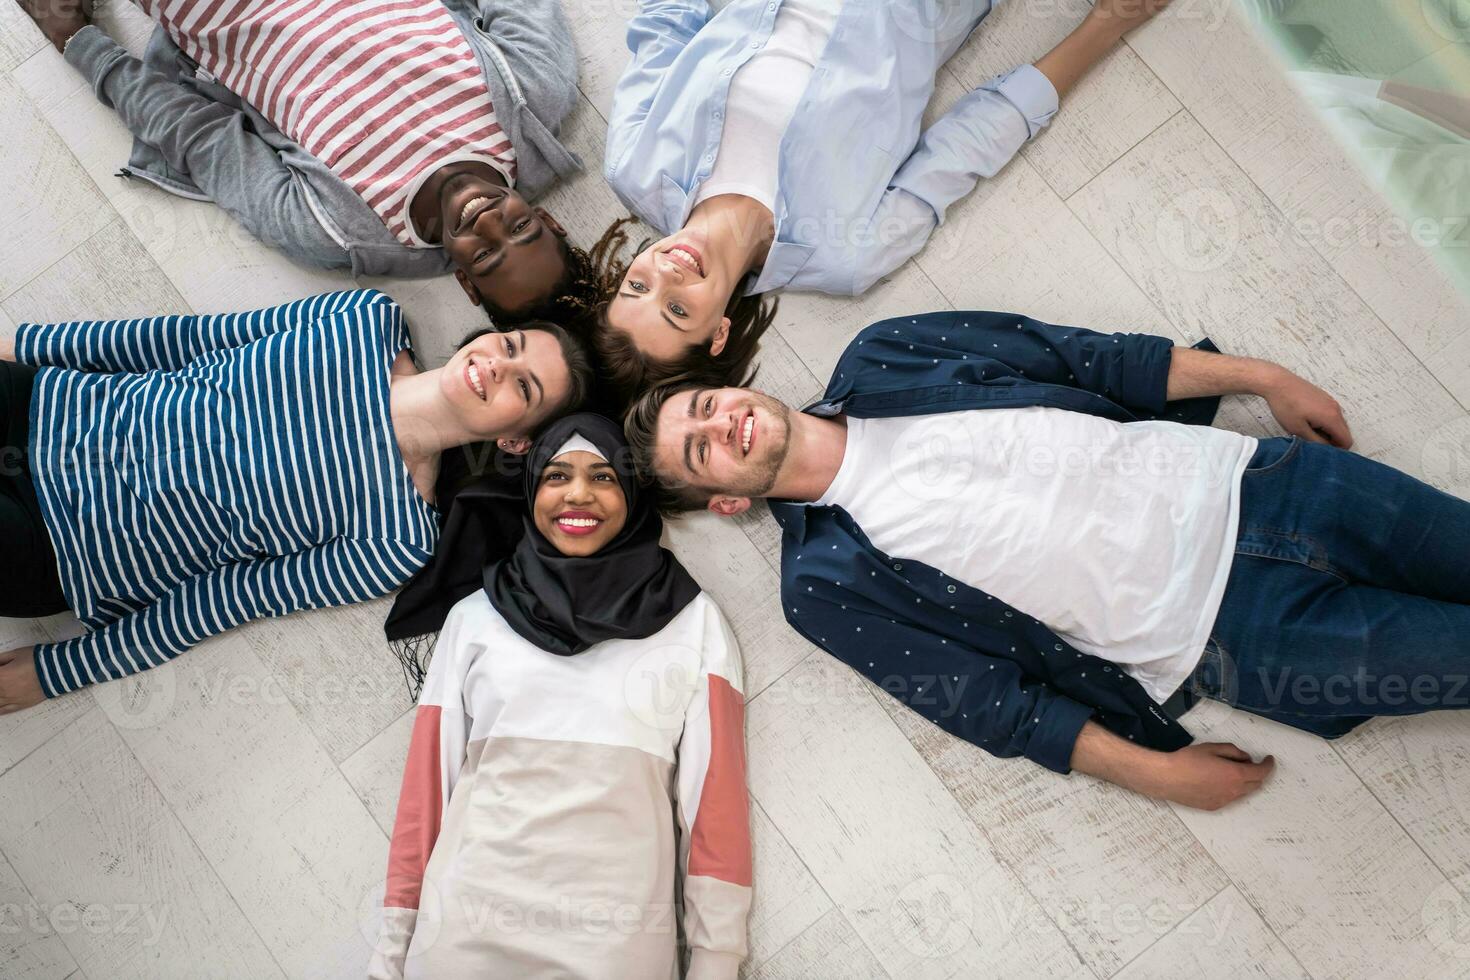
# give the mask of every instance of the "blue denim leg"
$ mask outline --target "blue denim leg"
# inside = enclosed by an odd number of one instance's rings
[[[1232,572],[1207,652],[1192,681],[1195,692],[1327,737],[1342,735],[1369,717],[1470,707],[1470,503],[1443,493],[1389,467],[1330,447],[1282,439],[1263,441],[1243,480],[1240,527]]]

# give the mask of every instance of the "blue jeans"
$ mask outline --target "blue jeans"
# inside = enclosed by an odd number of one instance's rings
[[[1327,446],[1279,438],[1262,440],[1243,478],[1236,553],[1221,608],[1201,663],[1186,686],[1193,692],[1328,738],[1341,736],[1371,717],[1470,707],[1470,503],[1438,490],[1384,464]]]

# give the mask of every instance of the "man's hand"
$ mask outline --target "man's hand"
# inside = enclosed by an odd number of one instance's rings
[[[88,0],[18,0],[20,6],[58,51],[62,51],[71,37],[91,22],[92,3]]]
[[[40,703],[45,699],[35,667],[33,647],[23,647],[0,654],[0,715],[15,713]]]
[[[1340,406],[1331,395],[1280,365],[1254,358],[1238,357],[1184,347],[1172,349],[1166,396],[1167,400],[1235,394],[1255,394],[1265,399],[1276,419],[1287,432],[1312,442],[1330,444],[1343,449],[1352,448],[1353,438]]]
[[[1257,764],[1238,746],[1222,743],[1195,744],[1173,752],[1161,752],[1145,748],[1114,734],[1093,721],[1087,721],[1078,735],[1071,759],[1072,768],[1157,799],[1162,799],[1201,809],[1215,810],[1258,789],[1274,768],[1274,760],[1270,755]]]
[[[1254,762],[1248,753],[1230,743],[1198,743],[1165,755],[1152,795],[1191,807],[1213,811],[1257,790],[1274,769],[1274,757],[1268,755],[1259,763]]]
[[[16,362],[15,347],[15,339],[13,335],[0,336],[0,361]]]
[[[1265,399],[1278,423],[1289,433],[1311,442],[1330,444],[1342,449],[1350,449],[1354,441],[1340,405],[1330,394],[1284,368],[1280,368],[1278,372],[1271,372],[1256,393]]]

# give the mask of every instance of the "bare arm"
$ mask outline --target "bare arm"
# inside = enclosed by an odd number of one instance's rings
[[[1124,34],[1150,19],[1167,5],[1170,0],[1097,0],[1096,4],[1076,30],[1034,64],[1051,81],[1059,97],[1065,97],[1085,73],[1111,51],[1121,40]]]
[[[1173,752],[1161,752],[1145,748],[1119,737],[1096,723],[1089,721],[1084,725],[1074,745],[1071,766],[1074,770],[1088,774],[1153,798],[1171,801],[1199,809],[1216,810],[1258,789],[1274,769],[1274,757],[1268,756],[1258,763],[1236,745],[1225,743],[1198,743]]]
[[[1167,385],[1168,400],[1231,394],[1254,394],[1266,400],[1275,418],[1287,432],[1312,442],[1329,444],[1345,449],[1352,447],[1353,438],[1340,406],[1331,395],[1279,365],[1259,359],[1237,357],[1178,346],[1173,349]]]

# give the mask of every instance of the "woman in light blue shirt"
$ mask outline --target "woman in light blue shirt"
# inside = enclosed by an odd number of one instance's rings
[[[714,16],[705,0],[643,0],[626,33],[632,59],[615,91],[606,144],[605,176],[630,211],[667,236],[642,248],[629,264],[620,257],[628,236],[615,225],[593,251],[605,294],[596,341],[614,379],[627,395],[654,381],[689,373],[717,384],[744,384],[759,337],[775,311],[760,295],[787,287],[845,295],[858,295],[920,250],[951,204],[970,191],[979,177],[996,174],[1055,114],[1059,98],[1130,29],[1166,5],[1169,0],[1099,0],[1080,27],[1034,65],[1022,65],[965,96],[925,131],[921,123],[939,69],[994,6],[989,0],[734,0]]]

